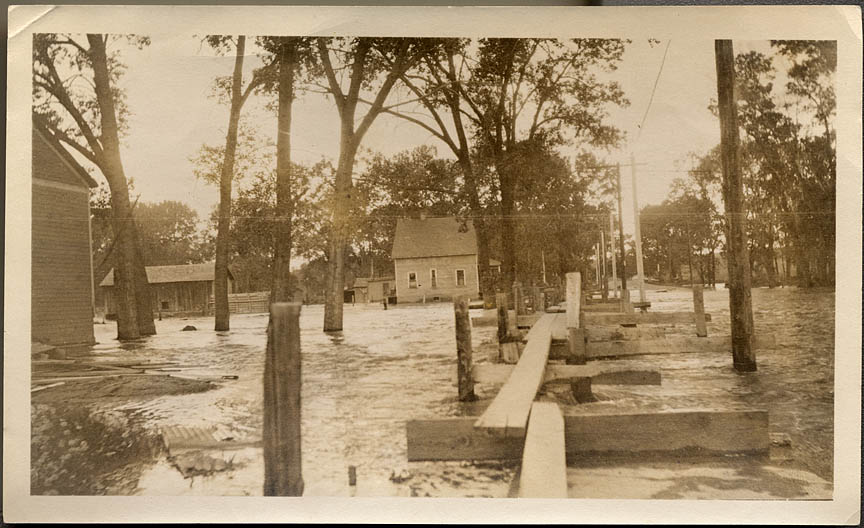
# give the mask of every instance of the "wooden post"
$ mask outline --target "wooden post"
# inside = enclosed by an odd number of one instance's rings
[[[623,311],[625,313],[634,313],[633,305],[630,300],[630,293],[629,289],[623,288],[622,291],[622,298],[621,302]]]
[[[264,458],[264,496],[301,496],[304,488],[301,461],[301,355],[299,321],[301,303],[272,303],[270,307],[270,315],[264,373],[264,409],[263,432]]]
[[[525,308],[524,305],[524,301],[521,289],[521,282],[515,281],[512,286],[514,307],[514,311],[516,315],[524,315]]]
[[[533,289],[533,299],[534,313],[541,313],[545,312],[545,304],[543,298],[542,288],[536,285]]]
[[[506,342],[508,333],[508,309],[507,294],[503,293],[498,293],[496,296],[496,303],[498,327],[497,335],[499,344]]]
[[[581,323],[581,275],[578,271],[566,274],[567,288],[566,293],[567,313],[567,321],[569,352],[566,362],[569,364],[586,364],[586,335]]]
[[[694,313],[694,317],[696,328],[696,335],[699,337],[707,337],[707,330],[704,307],[703,286],[704,285],[694,282],[693,287]]]
[[[715,40],[715,56],[717,76],[718,104],[721,133],[721,151],[724,205],[727,223],[727,251],[729,295],[731,322],[733,365],[740,372],[749,372],[757,370],[755,353],[751,346],[753,323],[749,258],[745,226],[746,212],[744,203],[742,175],[739,164],[737,113],[734,92],[734,56],[732,40]]]
[[[455,325],[458,367],[458,397],[461,402],[473,401],[477,399],[474,392],[474,383],[472,377],[472,347],[471,328],[469,314],[469,300],[467,296],[459,296],[454,301]]]

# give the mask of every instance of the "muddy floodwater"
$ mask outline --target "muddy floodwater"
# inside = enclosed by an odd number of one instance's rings
[[[301,320],[303,387],[303,472],[306,495],[506,497],[517,466],[512,463],[407,463],[405,422],[412,419],[459,416],[478,412],[476,407],[458,404],[454,385],[455,345],[452,304],[442,303],[410,306],[350,305],[345,306],[344,332],[329,335],[322,332],[323,306],[303,306]],[[644,412],[679,409],[728,409],[761,408],[770,411],[770,431],[789,434],[792,454],[783,464],[831,480],[833,474],[834,292],[786,288],[753,290],[755,332],[775,334],[777,348],[757,351],[758,373],[741,375],[732,370],[731,354],[693,353],[647,356],[625,360],[628,365],[660,368],[663,376],[662,386],[597,386],[599,402],[567,406],[566,412]],[[213,332],[213,318],[166,319],[157,323],[158,335],[133,343],[118,344],[114,324],[95,325],[98,344],[85,354],[101,359],[135,358],[179,363],[186,367],[178,376],[237,376],[203,392],[88,401],[89,412],[111,412],[153,436],[168,426],[215,428],[218,438],[259,439],[262,422],[262,380],[267,317],[263,315],[231,315],[231,332]],[[144,449],[128,470],[133,473],[124,487],[103,489],[104,493],[152,494],[261,495],[264,468],[259,446],[215,453],[227,463],[227,469],[185,478],[161,449]],[[709,336],[730,334],[727,290],[705,290]],[[692,311],[692,292],[672,287],[647,291],[652,311]],[[495,327],[474,327],[475,362],[484,362],[495,332]],[[480,397],[493,397],[497,386],[477,386]],[[691,326],[667,327],[667,333],[692,334]],[[348,486],[348,466],[356,466],[357,486]],[[197,331],[181,331],[185,325],[197,326]],[[47,431],[43,442],[57,441]]]

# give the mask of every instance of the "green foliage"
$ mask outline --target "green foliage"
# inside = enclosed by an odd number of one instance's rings
[[[250,176],[250,183],[238,191],[237,196],[232,202],[232,226],[231,267],[237,291],[266,291],[270,288],[276,219],[276,181],[275,170],[258,170]],[[320,162],[310,167],[292,164],[292,187],[294,194],[291,206],[293,211],[292,222],[293,227],[292,236],[293,254],[308,259],[320,257],[325,251],[327,217],[326,202],[327,184],[332,168],[327,162]],[[217,215],[215,210],[210,219],[215,229]]]
[[[91,56],[86,34],[41,33],[33,35],[33,113],[60,141],[98,166],[101,161],[101,118],[93,81],[93,70]],[[121,50],[131,48],[140,50],[150,44],[150,37],[135,35],[105,35],[107,54],[107,66],[118,127],[118,133],[121,138],[128,132],[128,121],[131,113],[126,102],[126,92],[117,87],[127,67],[122,61]]]
[[[213,259],[213,248],[200,228],[198,214],[186,204],[175,201],[163,201],[158,203],[139,203],[136,208],[135,215],[145,262],[149,266],[203,263]]]

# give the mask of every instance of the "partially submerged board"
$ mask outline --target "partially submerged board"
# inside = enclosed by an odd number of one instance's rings
[[[565,415],[565,447],[568,461],[587,456],[677,456],[683,454],[705,456],[751,455],[768,456],[770,446],[768,412],[764,410],[740,411],[678,411],[635,414]],[[425,420],[412,420],[407,423],[407,455],[409,461],[432,460],[497,460],[520,459],[525,436],[502,436],[474,426],[474,417]]]

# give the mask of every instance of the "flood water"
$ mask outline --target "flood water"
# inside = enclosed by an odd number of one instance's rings
[[[516,466],[506,464],[412,463],[406,461],[405,422],[412,419],[456,416],[472,412],[456,401],[453,311],[451,303],[395,306],[385,312],[380,305],[345,305],[344,332],[331,336],[322,332],[323,306],[303,306],[301,321],[303,385],[303,472],[306,495],[463,496],[505,496]],[[758,373],[737,375],[731,367],[731,354],[694,353],[652,356],[626,360],[629,365],[662,368],[662,387],[595,387],[603,401],[567,408],[567,412],[623,412],[703,408],[768,408],[772,431],[790,434],[797,466],[831,480],[833,434],[834,292],[785,289],[752,291],[756,333],[773,333],[777,340],[776,350],[757,351]],[[216,427],[222,437],[259,437],[262,423],[262,381],[267,315],[231,315],[231,332],[213,332],[213,318],[163,320],[157,323],[158,335],[136,343],[118,345],[113,324],[96,325],[97,342],[92,354],[107,357],[135,356],[155,361],[175,361],[185,365],[201,365],[185,372],[191,375],[237,375],[237,380],[221,382],[219,388],[206,392],[124,403],[123,410],[153,429],[173,425]],[[138,480],[137,494],[261,495],[263,466],[260,447],[224,453],[234,464],[233,470],[187,480],[163,458],[149,463]],[[706,311],[712,314],[708,335],[729,335],[728,293],[723,289],[705,291]],[[653,311],[692,311],[692,294],[686,289],[648,290]],[[495,327],[473,328],[474,347],[494,339]],[[357,487],[348,487],[348,466],[357,467]],[[496,387],[477,386],[481,396],[494,396]],[[687,334],[693,330],[684,325],[667,331]],[[199,329],[193,332],[180,331],[189,323]],[[475,353],[475,363],[488,360]]]

